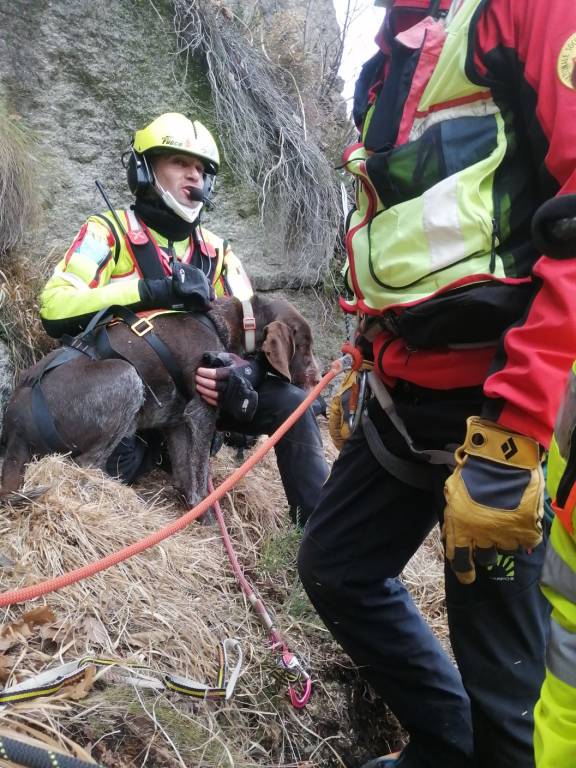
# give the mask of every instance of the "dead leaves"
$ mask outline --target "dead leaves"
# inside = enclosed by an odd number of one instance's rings
[[[20,643],[27,641],[28,638],[34,635],[37,627],[51,624],[56,621],[56,617],[53,611],[46,606],[41,606],[24,613],[20,619],[5,625],[0,628],[0,652],[5,651]]]
[[[77,701],[81,700],[87,697],[93,686],[96,675],[96,667],[90,664],[84,672],[82,678],[72,684],[65,686],[60,695],[64,695],[65,698]]]

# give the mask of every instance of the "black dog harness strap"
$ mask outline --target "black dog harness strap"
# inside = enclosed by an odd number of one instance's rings
[[[65,363],[77,358],[82,352],[76,349],[68,348],[62,348],[54,358],[48,363],[31,384],[31,404],[34,421],[37,428],[39,441],[46,452],[69,453],[73,456],[79,455],[77,446],[67,444],[58,431],[41,386],[41,380],[47,373]]]
[[[100,310],[90,321],[83,332],[74,337],[63,336],[61,340],[63,346],[58,353],[41,371],[31,383],[31,404],[34,421],[38,429],[38,440],[46,452],[69,453],[74,457],[80,453],[77,446],[67,444],[60,434],[51,413],[41,386],[41,380],[50,371],[82,355],[86,355],[93,360],[120,359],[125,361],[133,367],[155,398],[159,402],[135,362],[113,348],[108,335],[107,326],[114,318],[127,324],[134,334],[144,339],[154,351],[172,379],[177,391],[186,401],[190,396],[180,369],[167,346],[153,331],[153,324],[146,318],[140,316],[123,306],[115,305]],[[190,313],[197,320],[220,337],[218,329],[213,321],[203,313]]]

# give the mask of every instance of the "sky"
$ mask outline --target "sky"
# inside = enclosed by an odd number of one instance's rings
[[[350,15],[351,21],[346,38],[341,67],[339,73],[345,83],[343,94],[344,98],[348,101],[349,111],[351,111],[354,83],[362,65],[366,61],[377,51],[374,38],[382,22],[385,12],[383,7],[374,7],[372,0],[333,0],[338,20],[341,28],[344,22],[348,5],[350,6]]]

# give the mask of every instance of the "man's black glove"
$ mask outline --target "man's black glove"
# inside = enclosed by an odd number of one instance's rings
[[[222,353],[206,353],[202,356],[201,363],[196,375],[196,385],[199,392],[206,401],[213,405],[219,406],[223,412],[240,422],[250,422],[254,416],[258,403],[258,394],[255,389],[262,381],[264,377],[264,366],[256,358],[244,359],[233,353],[220,352]]]
[[[141,279],[138,286],[141,300],[144,309],[175,308],[203,312],[209,310],[211,303],[214,299],[214,291],[206,275],[199,269],[190,265],[177,262],[174,267],[173,275],[157,279]]]
[[[200,269],[189,264],[175,262],[173,265],[173,273],[172,277],[175,294],[181,298],[186,308],[190,309],[192,304],[194,309],[198,311],[208,311],[215,298],[214,289],[204,272]]]

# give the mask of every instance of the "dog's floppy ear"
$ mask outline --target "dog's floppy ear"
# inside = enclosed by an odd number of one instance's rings
[[[273,321],[264,328],[265,336],[261,349],[265,354],[269,364],[272,368],[289,382],[291,382],[291,376],[289,368],[289,364],[294,354],[294,345],[290,327],[281,321]]]

